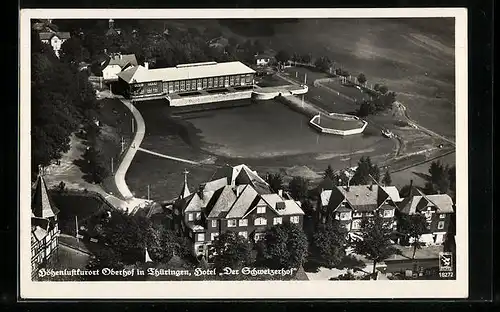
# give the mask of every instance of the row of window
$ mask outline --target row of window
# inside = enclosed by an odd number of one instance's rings
[[[252,83],[253,78],[251,74],[246,75],[226,76],[204,78],[178,81],[168,82],[163,82],[163,89],[168,91],[168,93],[202,90],[202,89],[219,88],[233,86],[238,86],[247,84]]]
[[[229,219],[231,220],[227,220],[227,227],[237,227],[235,226],[243,227],[248,226],[248,219]],[[267,219],[262,217],[261,217],[254,219],[254,225],[267,225]],[[274,218],[273,219],[273,225],[282,224],[283,220],[282,221],[282,217],[276,217]],[[290,222],[296,224],[300,222],[299,216],[291,216],[290,218]],[[211,223],[211,227],[215,228],[218,224],[218,220],[212,220]]]
[[[193,213],[188,213],[188,221],[194,221],[194,219],[199,220],[201,219],[201,212],[197,212]],[[258,207],[257,208],[257,214],[265,214],[266,212],[266,207],[264,206],[260,206]],[[248,220],[244,219],[240,219],[242,220],[239,220],[239,226],[247,226],[248,224]],[[236,225],[236,220],[228,220],[228,227],[235,227]],[[216,227],[217,225],[217,220],[212,220],[212,227]]]
[[[341,212],[336,214],[336,219],[345,221],[346,220],[350,220],[353,218],[357,218],[362,217],[363,214],[358,212],[354,213],[353,213],[349,211],[347,212]],[[383,210],[382,215],[385,219],[386,218],[394,217],[394,210]],[[366,213],[366,217],[370,217],[374,215],[373,213]]]
[[[196,241],[201,242],[205,241],[205,234],[203,233],[198,233],[196,236]],[[255,233],[254,238],[256,241],[261,239],[264,238],[265,234],[266,233]],[[243,238],[248,238],[248,234],[247,231],[239,231],[238,234],[240,236],[245,237]],[[220,233],[211,233],[210,241],[214,241],[219,234]]]

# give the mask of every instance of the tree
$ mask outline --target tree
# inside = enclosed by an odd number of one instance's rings
[[[420,241],[421,236],[427,232],[427,222],[424,216],[420,214],[413,214],[411,215],[401,214],[399,218],[399,231],[407,237],[411,241],[411,245],[413,249],[412,259],[414,259],[415,255],[417,249],[421,248],[422,244]]]
[[[144,261],[145,250],[149,243],[151,243],[151,225],[150,220],[144,217],[131,215],[125,212],[117,211],[113,211],[112,216],[107,219],[107,223],[103,228],[102,239],[105,244],[117,254],[120,260],[124,263],[128,263],[132,264],[138,261]]]
[[[354,249],[356,253],[364,256],[369,260],[373,260],[373,269],[372,274],[375,278],[376,270],[376,264],[386,259],[397,252],[397,251],[390,239],[392,232],[383,219],[379,214],[375,214],[375,216],[370,219],[366,218],[362,220],[360,234],[362,238],[354,242]]]
[[[386,94],[388,91],[388,87],[384,85],[380,85],[378,89],[378,91],[382,94]]]
[[[84,160],[87,161],[88,166],[83,170],[89,174],[91,181],[97,183],[101,183],[104,179],[110,175],[110,171],[107,165],[103,159],[101,152],[92,146],[86,150],[83,156]]]
[[[156,224],[150,227],[147,227],[146,232],[146,238],[145,246],[147,249],[152,260],[157,262],[166,263],[175,255],[179,255],[181,247],[179,237],[172,231],[167,230],[163,224]]]
[[[302,54],[300,57],[300,59],[302,62],[307,64],[311,62],[311,55],[309,54]]]
[[[124,264],[119,255],[113,249],[105,248],[100,248],[95,251],[91,257],[86,267],[89,270],[96,270],[100,273],[97,275],[86,275],[84,279],[92,281],[98,280],[102,280],[101,270],[106,269],[122,270],[124,268]],[[108,275],[105,280],[123,280],[123,277],[116,275]]]
[[[428,171],[430,176],[426,184],[424,189],[425,193],[429,194],[442,193],[447,193],[450,189],[450,169],[439,161],[433,161],[430,166]]]
[[[290,60],[290,56],[288,52],[284,50],[280,50],[276,55],[275,57],[276,61],[281,62],[279,63],[284,63],[289,61]]]
[[[236,233],[231,231],[227,231],[219,235],[214,241],[212,246],[214,247],[214,264],[216,268],[220,270],[226,267],[229,267],[233,269],[239,269],[251,263],[251,254],[252,248],[249,241],[245,237],[241,236]]]
[[[351,185],[365,185],[373,181],[372,178],[379,182],[380,176],[380,171],[377,165],[371,163],[370,157],[366,157],[362,156],[358,163],[358,166],[351,181]]]
[[[307,197],[309,185],[309,181],[302,177],[294,177],[289,183],[289,189],[292,197],[296,200],[302,201],[303,200]]]
[[[288,222],[286,223],[276,225],[267,230],[264,239],[258,241],[257,248],[257,264],[273,269],[287,269],[300,267],[305,261],[308,251],[308,242],[305,233],[296,225]]]
[[[90,54],[88,50],[83,46],[81,41],[78,37],[74,36],[64,42],[61,46],[60,57],[60,61],[77,66],[81,62],[90,60]]]
[[[325,180],[327,178],[333,181],[335,180],[335,173],[331,165],[327,165],[329,166],[325,169],[323,177],[324,177]]]
[[[387,169],[382,180],[382,183],[386,186],[390,186],[392,183],[392,179],[388,170]]]
[[[334,267],[341,262],[345,255],[345,246],[347,242],[347,230],[335,220],[334,221],[319,225],[317,230],[314,234],[312,244],[313,254],[317,256],[321,265],[330,268]]]
[[[316,59],[314,63],[315,67],[322,71],[326,72],[329,71],[332,65],[332,61],[327,57],[321,57],[317,59]]]
[[[279,173],[274,173],[276,174],[270,173],[268,173],[266,177],[266,181],[269,185],[273,191],[273,192],[278,193],[278,191],[283,189],[283,178],[281,174]]]
[[[357,78],[358,82],[358,83],[363,85],[365,84],[367,80],[365,75],[362,73],[360,73]]]

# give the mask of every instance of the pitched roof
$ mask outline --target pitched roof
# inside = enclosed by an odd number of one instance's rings
[[[321,200],[321,204],[322,206],[326,206],[330,203],[329,202],[332,192],[332,190],[323,190],[320,195]]]
[[[135,66],[139,65],[138,64],[135,54],[116,54],[111,56],[110,57],[107,66],[111,65],[117,65],[122,69],[128,65]]]
[[[53,217],[59,213],[59,209],[56,208],[51,199],[48,193],[48,190],[46,184],[42,175],[38,175],[38,177],[35,185],[35,189],[33,194],[31,203],[32,211],[33,215],[38,218],[49,218]]]
[[[184,212],[201,211],[204,206],[204,203],[197,192],[195,192],[187,197],[186,199],[186,203],[185,207]]]
[[[248,210],[252,208],[255,201],[258,196],[257,191],[250,185],[245,185],[239,195],[237,199],[226,216],[226,218],[242,218],[248,211]]]
[[[69,32],[40,32],[39,35],[40,39],[43,40],[49,40],[53,37],[56,36],[61,39],[68,39],[71,37]]]
[[[224,217],[228,212],[236,200],[236,195],[233,190],[231,186],[227,185],[217,192],[218,194],[220,191],[220,195],[213,195],[218,197],[210,211],[208,218],[217,218]]]
[[[123,80],[128,83],[132,82],[137,71],[145,71],[146,69],[142,66],[134,66],[129,68],[128,68],[118,74],[117,76]]]
[[[454,213],[453,202],[450,196],[446,194],[425,195],[421,191],[417,189],[418,195],[410,197],[409,200],[404,201],[405,205],[401,209],[402,212],[406,214],[413,214],[417,212],[421,209],[425,209],[427,207],[435,207],[437,213]]]
[[[338,186],[334,189],[341,193],[341,197],[335,195],[335,201],[331,202],[334,197],[333,191],[329,204],[333,204],[336,208],[344,198],[354,210],[362,212],[365,211],[372,211],[378,209],[379,207],[389,196],[384,190],[383,188],[379,186],[375,184],[370,187],[369,185],[342,186]]]
[[[37,239],[35,240],[40,241],[47,235],[47,231],[44,229],[38,226],[32,228],[32,238]]]
[[[403,199],[400,197],[399,192],[395,186],[384,186],[383,189],[389,196],[393,202],[398,203],[402,201]]]
[[[227,75],[250,74],[256,73],[255,71],[242,63],[238,61],[220,63],[212,62],[185,64],[180,64],[175,67],[151,69],[147,69],[139,65],[139,69],[135,71],[132,76],[119,74],[118,76],[126,82],[129,83],[133,82],[140,83],[154,81],[170,81],[194,79]]]
[[[184,198],[188,197],[191,193],[188,187],[187,180],[187,172],[185,172],[184,175],[184,183],[182,189],[180,193],[179,198]]]
[[[261,197],[272,209],[276,211],[278,215],[297,215],[295,214],[303,215],[304,213],[303,211],[294,200],[286,200],[281,197],[277,194],[267,194],[265,195],[261,195]],[[280,209],[277,208],[277,204],[281,202],[284,203],[284,208]]]
[[[377,195],[376,186],[372,186],[371,191],[368,186],[362,185],[357,185],[355,186],[343,187],[339,186],[337,188],[342,194],[346,200],[350,205],[354,209],[360,211],[369,211],[377,209]]]

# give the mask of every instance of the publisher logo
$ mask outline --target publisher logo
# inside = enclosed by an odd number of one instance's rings
[[[439,270],[442,272],[449,272],[453,271],[453,256],[451,252],[441,252],[439,255]]]

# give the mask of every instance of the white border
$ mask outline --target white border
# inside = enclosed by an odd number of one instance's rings
[[[166,10],[152,9],[25,9],[20,11],[20,104],[20,242],[20,295],[21,299],[72,299],[76,298],[97,299],[283,299],[309,299],[420,298],[466,298],[468,294],[468,135],[467,100],[468,93],[467,70],[467,11],[463,8],[385,8],[383,9],[222,9],[172,9]],[[269,281],[238,281],[218,282],[214,281],[140,282],[37,282],[31,281],[30,218],[30,122],[30,70],[31,66],[30,53],[30,18],[69,18],[106,19],[110,18],[147,19],[224,18],[269,18],[273,17],[300,18],[368,18],[455,17],[456,110],[456,148],[457,184],[456,188],[458,212],[456,217],[457,223],[456,243],[457,249],[456,270],[456,280],[430,281],[358,281],[342,282],[320,281],[295,281],[291,282]]]

